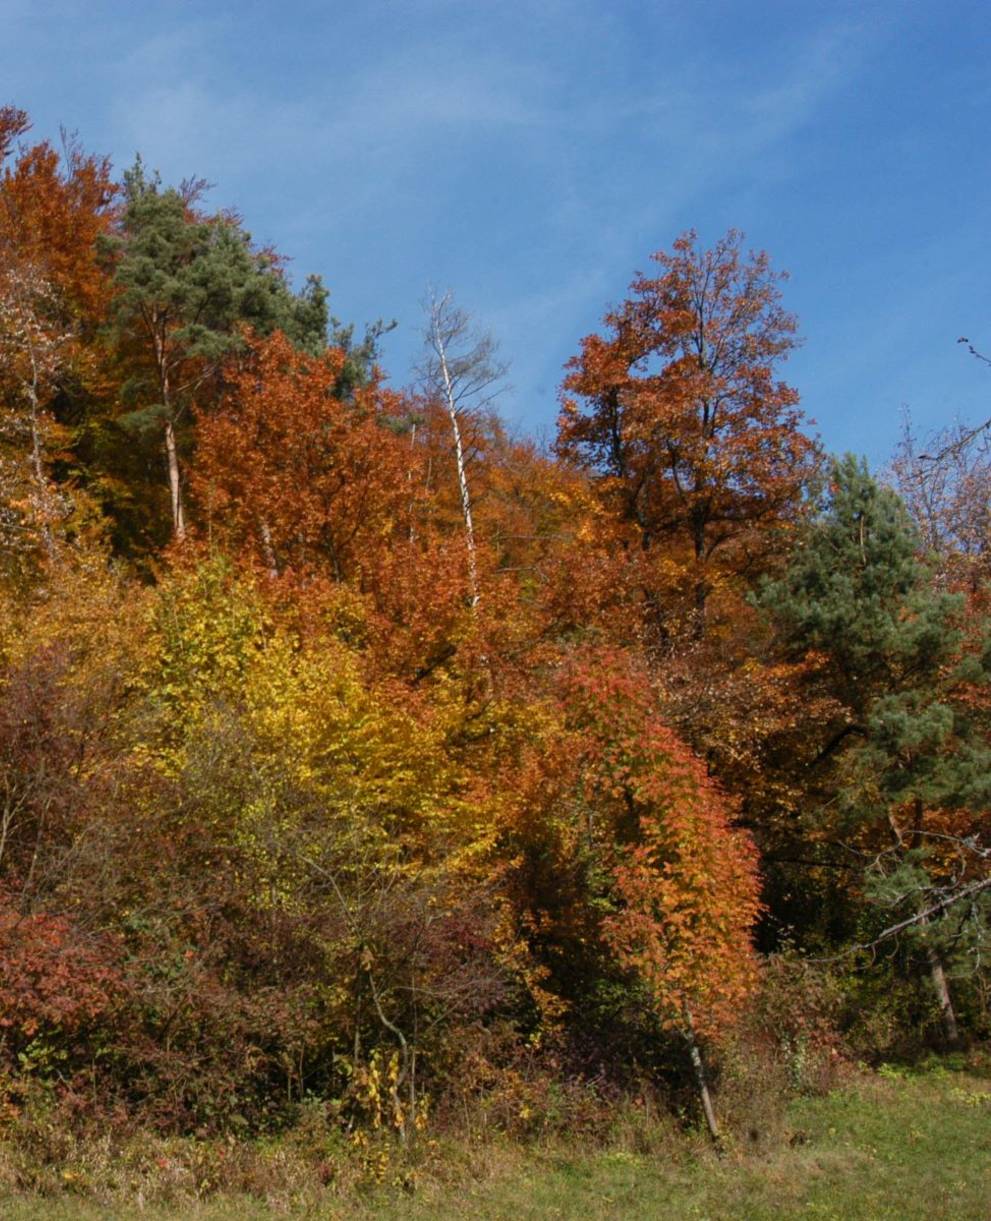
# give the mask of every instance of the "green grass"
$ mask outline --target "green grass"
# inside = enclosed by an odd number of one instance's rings
[[[944,1218],[954,1221],[991,1218],[991,1080],[939,1067],[917,1075],[882,1071],[828,1097],[793,1103],[781,1141],[763,1154],[735,1151],[719,1159],[690,1137],[673,1138],[649,1155],[625,1147],[569,1150],[563,1143],[527,1148],[502,1143],[439,1149],[419,1171],[413,1192],[382,1188],[345,1195],[322,1189],[284,1188],[270,1192],[269,1201],[237,1196],[164,1207],[88,1202],[78,1196],[0,1198],[0,1213],[6,1221],[86,1221],[90,1218],[181,1217],[201,1221],[247,1221],[278,1216],[412,1218],[510,1218],[514,1221],[553,1218],[745,1218],[757,1221],[785,1218],[881,1219]]]

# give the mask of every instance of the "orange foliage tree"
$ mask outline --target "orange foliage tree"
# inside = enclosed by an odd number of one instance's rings
[[[679,612],[687,611],[695,639],[705,635],[707,602],[725,574],[751,569],[769,529],[793,513],[814,460],[816,446],[801,431],[797,392],[776,377],[776,366],[795,345],[795,319],[780,306],[779,280],[765,253],[743,255],[741,235],[732,230],[709,250],[699,250],[692,231],[677,239],[672,252],[653,255],[661,274],[634,278],[629,299],[605,316],[609,334],[586,336],[564,383],[557,447],[560,454],[592,469],[600,479],[601,492],[625,528],[625,544],[643,570],[643,591],[654,630],[668,640]],[[676,588],[682,595],[681,605],[664,604],[665,595]]]
[[[384,546],[409,535],[411,482],[408,477],[409,449],[384,424],[396,410],[396,397],[375,381],[346,401],[333,394],[346,354],[335,348],[316,356],[301,352],[280,332],[267,339],[251,341],[251,357],[232,376],[224,407],[198,419],[196,464],[191,480],[206,521],[238,548],[254,554],[271,573],[328,571],[336,581],[354,580],[358,585],[370,557]]]
[[[461,655],[470,668],[492,650],[481,641],[487,626],[470,614],[471,598],[458,516],[442,504],[433,467],[440,457],[422,427],[413,430],[419,405],[385,386],[378,374],[344,398],[337,393],[346,352],[332,347],[319,355],[305,354],[278,333],[267,339],[253,339],[239,368],[231,372],[223,406],[200,414],[190,483],[209,536],[282,581],[291,600],[290,587],[306,586],[309,611],[347,620],[347,639],[364,643],[377,670],[421,681]],[[503,617],[505,598],[494,589],[487,615]],[[491,567],[487,549],[479,548],[479,566]]]
[[[663,1024],[685,1030],[692,1026],[711,1036],[730,1023],[753,983],[755,967],[749,933],[759,910],[756,854],[749,837],[732,827],[733,805],[707,775],[704,766],[657,717],[648,684],[627,656],[599,652],[575,669],[566,686],[570,720],[586,734],[586,787],[599,800],[617,807],[616,824],[622,844],[613,869],[620,908],[603,923],[607,942],[643,980]]]
[[[111,292],[109,282],[100,269],[96,248],[97,237],[106,232],[112,220],[112,205],[116,191],[108,158],[85,154],[75,139],[67,138],[62,156],[47,140],[22,150],[5,170],[0,181],[0,260],[30,266],[58,290],[78,321],[84,321],[91,330],[100,323]],[[0,162],[8,153],[14,138],[28,130],[27,117],[0,110]]]
[[[560,693],[564,732],[544,734],[531,770],[523,769],[521,820],[517,829],[521,877],[527,887],[525,924],[538,931],[538,941],[574,948],[550,952],[563,962],[576,954],[588,960],[583,970],[594,970],[587,949],[597,939],[610,961],[628,974],[645,996],[659,1027],[679,1033],[687,1042],[707,1119],[717,1135],[696,1036],[717,1040],[733,1024],[757,979],[751,931],[760,909],[756,851],[748,835],[733,825],[734,804],[707,775],[703,765],[661,720],[645,671],[632,654],[611,647],[584,651],[564,665]]]

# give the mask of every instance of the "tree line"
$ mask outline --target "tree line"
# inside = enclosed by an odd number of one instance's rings
[[[319,276],[294,289],[279,252],[257,247],[236,214],[209,212],[201,179],[167,187],[139,161],[121,176],[74,140],[31,143],[27,115],[10,106],[0,110],[0,1060],[8,1107],[40,1089],[87,1114],[120,1114],[172,1130],[257,1130],[289,1123],[304,1099],[321,1099],[334,1123],[396,1132],[403,1141],[460,1105],[499,1098],[522,1114],[528,1082],[588,1082],[608,1092],[691,1079],[714,1138],[720,1127],[710,1089],[742,1038],[753,1056],[950,1044],[987,1035],[990,775],[987,458],[979,433],[951,429],[922,453],[909,428],[883,478],[854,457],[825,456],[781,370],[798,336],[778,272],[734,230],[706,249],[691,231],[657,254],[566,366],[553,448],[510,435],[492,398],[505,368],[449,294],[428,302],[423,365],[411,386],[393,387],[379,365],[380,321],[363,333],[332,318]],[[819,1002],[832,989],[828,1032]]]

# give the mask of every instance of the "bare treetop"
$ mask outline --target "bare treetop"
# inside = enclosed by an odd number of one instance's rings
[[[480,330],[469,313],[456,305],[452,291],[439,294],[431,290],[423,302],[426,318],[424,333],[425,352],[416,372],[425,392],[443,396],[447,407],[459,414],[469,411],[476,413],[487,408],[504,389],[508,363],[498,358],[498,343],[490,333]]]

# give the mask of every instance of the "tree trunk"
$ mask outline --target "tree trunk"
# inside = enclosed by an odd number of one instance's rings
[[[459,419],[459,404],[455,381],[456,373],[452,374],[452,369],[448,361],[447,344],[441,323],[440,307],[434,306],[431,318],[430,340],[436,356],[443,389],[445,404],[450,420],[454,442],[460,498],[465,532],[470,604],[473,610],[477,605],[480,598],[476,547],[470,493]]]
[[[706,633],[706,607],[709,590],[707,583],[704,578],[697,578],[694,585],[692,628],[692,639],[696,642],[702,641]]]
[[[941,956],[935,947],[929,946],[927,950],[931,980],[935,991],[940,1012],[945,1038],[948,1044],[952,1046],[959,1042],[959,1031],[948,983]],[[919,922],[923,927],[928,924],[928,919]]]
[[[33,345],[30,351],[32,371],[32,379],[27,388],[30,407],[31,455],[31,466],[34,479],[37,487],[38,509],[44,546],[50,558],[54,556],[54,544],[51,525],[51,493],[45,476],[41,424],[41,408],[38,387],[38,371]]]
[[[930,944],[925,948],[930,969],[930,977],[935,991],[947,1044],[956,1045],[959,1040],[959,1031],[951,996],[941,955],[936,947]],[[914,804],[914,813],[911,843],[913,849],[918,850],[922,847],[925,809],[921,798],[916,797]],[[889,821],[900,848],[904,841],[894,821],[889,814]],[[920,915],[919,928],[925,930],[931,923],[927,915]]]
[[[475,539],[468,482],[464,459],[460,428],[456,411],[453,407],[449,411],[454,439],[462,511],[464,520],[470,596],[470,604],[474,608],[479,600],[479,587]]]
[[[693,513],[692,529],[695,566],[693,589],[692,628],[691,633],[693,641],[699,642],[704,639],[706,632],[706,617],[707,601],[710,591],[707,578],[706,563],[707,550],[706,543],[706,525],[704,517],[696,509]]]
[[[722,1150],[722,1139],[711,1098],[701,1053],[696,1039],[692,1014],[687,1004],[684,1009],[685,1025],[685,1034],[697,1089],[708,1131],[713,1142],[717,1149]]]
[[[174,424],[171,419],[167,419],[165,425],[165,439],[171,500],[174,539],[181,542],[185,539],[186,533],[178,457]]]
[[[164,321],[156,313],[151,320],[162,403],[165,415],[165,440],[174,538],[180,542],[184,541],[186,533],[175,428],[176,413],[173,409],[170,380],[167,344]]]
[[[264,561],[267,567],[269,578],[276,579],[280,575],[269,524],[264,518],[258,518],[259,533]]]
[[[414,472],[414,457],[416,441],[417,425],[415,418],[411,425],[410,438],[410,463],[407,476],[407,483],[410,490],[409,507],[408,541],[411,547],[416,542],[415,519],[415,496],[413,476]]]

